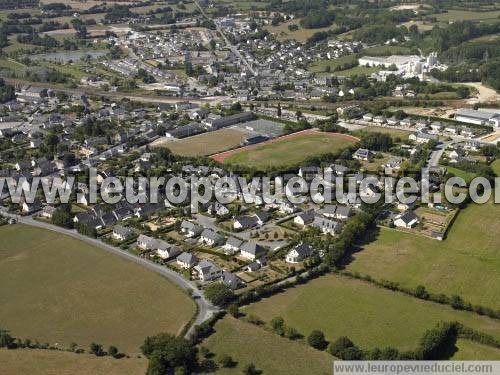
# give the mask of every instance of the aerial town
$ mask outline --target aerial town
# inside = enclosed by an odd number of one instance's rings
[[[335,367],[341,361],[398,360],[500,361],[500,193],[500,6],[497,2],[452,0],[443,2],[296,0],[285,1],[193,0],[96,1],[0,0],[0,351],[0,361],[7,374],[189,374],[193,373],[250,374],[306,374],[349,373]],[[409,201],[390,181],[414,180],[418,198]],[[267,196],[264,182],[254,186],[249,181],[268,178],[272,189],[284,188],[285,196]],[[195,201],[200,181],[212,186],[213,196]],[[115,189],[133,179],[133,200]],[[172,187],[170,180],[187,182],[188,198],[181,201],[182,186]],[[50,190],[34,185],[36,180],[51,185]],[[150,196],[155,181],[158,194]]]

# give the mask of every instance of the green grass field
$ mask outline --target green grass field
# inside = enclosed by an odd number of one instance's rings
[[[456,176],[456,177],[460,177],[466,181],[468,184],[475,176],[476,178],[476,174],[471,172],[469,172],[459,169],[453,167],[447,166],[447,172],[452,174]]]
[[[283,40],[294,39],[300,42],[304,42],[316,33],[319,32],[327,31],[336,27],[335,25],[327,27],[314,29],[305,29],[300,26],[300,19],[295,19],[283,23],[277,26],[265,26],[265,29],[276,36],[279,40]],[[291,25],[298,25],[299,29],[295,31],[290,31],[287,27]]]
[[[324,73],[327,66],[330,66],[330,70],[331,70],[330,74],[336,74],[338,73],[333,71],[338,67],[345,64],[349,64],[353,63],[357,61],[356,55],[347,55],[341,57],[337,59],[325,60],[319,60],[309,65],[308,69],[312,72],[317,73]]]
[[[266,331],[249,323],[243,322],[228,316],[215,325],[216,332],[201,344],[217,355],[225,354],[231,356],[238,364],[234,369],[220,369],[218,373],[223,374],[241,374],[244,366],[252,363],[265,374],[313,374],[318,375],[325,374],[331,374],[331,369],[334,357],[327,353],[318,351],[299,342],[295,342]]]
[[[354,132],[354,135],[359,136],[364,132],[389,134],[394,138],[400,137],[403,141],[404,140],[408,139],[408,136],[412,133],[409,131],[388,127],[372,126],[367,126],[358,131]]]
[[[493,11],[481,12],[477,12],[462,10],[449,10],[448,12],[435,15],[438,21],[446,22],[453,21],[455,22],[460,21],[464,21],[468,20],[475,21],[496,20],[500,15],[500,10]]]
[[[451,359],[454,360],[500,360],[500,350],[471,341],[462,339],[458,339],[456,345],[457,350]]]
[[[42,375],[71,375],[75,374],[82,375],[120,375],[124,374],[137,375],[141,375],[145,374],[147,367],[147,360],[144,358],[123,358],[118,360],[110,357],[98,357],[88,354],[78,354],[60,351],[40,350],[32,350],[26,349],[12,350],[0,349],[0,362],[2,365],[1,374],[6,375],[33,374]]]
[[[173,153],[184,156],[204,156],[209,155],[230,149],[239,146],[242,141],[249,136],[248,133],[239,130],[226,128],[182,139],[171,142],[165,143],[164,146],[171,150]]]
[[[416,299],[412,297],[380,288],[366,282],[336,275],[327,275],[263,300],[244,309],[248,313],[253,314],[267,322],[277,316],[282,316],[287,324],[295,328],[306,337],[313,330],[318,329],[324,332],[327,340],[332,341],[341,336],[346,336],[365,349],[376,347],[394,346],[400,349],[414,349],[425,330],[434,327],[438,321],[457,321],[500,338],[500,322],[470,313],[454,310],[450,307]]]
[[[447,238],[443,242],[382,228],[376,241],[369,244],[354,256],[354,261],[347,267],[351,271],[356,271],[362,274],[368,274],[377,279],[385,279],[397,282],[406,287],[415,287],[420,284],[435,292],[460,295],[464,300],[498,309],[500,309],[500,236],[500,206],[491,202],[484,205],[472,204],[460,213],[451,228]]]
[[[494,172],[497,176],[500,176],[500,159],[496,159],[491,165],[491,167]]]
[[[234,153],[224,159],[224,163],[235,165],[242,165],[263,170],[273,166],[279,167],[296,165],[308,157],[338,151],[354,143],[354,141],[332,133],[321,133],[315,134],[309,133],[280,139],[273,143],[269,143],[252,149]]]
[[[93,340],[106,346],[114,345],[127,354],[139,352],[139,347],[146,336],[163,332],[177,333],[190,320],[195,310],[194,303],[176,286],[160,276],[145,269],[138,265],[76,240],[53,232],[17,224],[19,225],[0,227],[0,294],[2,301],[0,312],[1,328],[10,330],[13,336],[46,342],[66,347],[73,341],[86,350]]]

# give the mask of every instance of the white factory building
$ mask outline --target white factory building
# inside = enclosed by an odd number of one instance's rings
[[[424,79],[424,73],[428,73],[435,68],[443,71],[447,66],[439,63],[437,59],[437,54],[432,51],[427,58],[415,55],[395,55],[378,57],[376,56],[366,56],[359,58],[358,62],[360,66],[379,67],[389,68],[392,67],[396,67],[396,71],[390,70],[382,70],[373,74],[372,77],[378,80],[384,81],[386,77],[392,74],[407,78],[418,76],[420,79]]]
[[[457,111],[455,115],[455,120],[461,122],[479,125],[487,125],[492,126],[497,128],[500,127],[500,113],[489,112],[463,108]]]
[[[359,58],[359,66],[371,66],[369,67],[377,66],[382,66],[388,68],[394,65],[399,69],[404,69],[410,66],[414,66],[418,64],[422,65],[423,60],[421,57],[414,55],[391,55],[393,56],[379,57],[366,56]]]

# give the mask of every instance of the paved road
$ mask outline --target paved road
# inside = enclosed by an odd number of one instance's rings
[[[271,250],[276,251],[289,243],[285,240],[277,240],[273,241],[265,240],[257,240],[251,237],[250,233],[257,230],[261,233],[265,233],[267,231],[271,231],[279,227],[276,224],[271,222],[268,222],[262,226],[253,228],[253,229],[235,233],[233,235],[236,237],[246,241],[250,241],[257,242],[259,245],[270,248]],[[221,228],[217,224],[215,219],[209,217],[202,214],[195,214],[194,217],[197,223],[202,226],[206,228],[212,229],[214,231],[221,232]],[[284,221],[297,215],[297,213],[290,216],[281,220]]]
[[[193,297],[199,308],[198,315],[194,323],[190,328],[186,335],[191,334],[193,326],[201,323],[209,319],[218,309],[207,301],[204,297],[202,293],[193,282],[187,280],[177,273],[167,268],[146,259],[139,257],[103,242],[97,239],[91,238],[80,234],[74,230],[65,229],[51,224],[35,220],[31,217],[21,217],[5,214],[7,216],[16,217],[20,223],[45,229],[67,235],[114,254],[140,265],[152,271],[157,273],[173,282],[185,290],[191,289],[193,292]]]

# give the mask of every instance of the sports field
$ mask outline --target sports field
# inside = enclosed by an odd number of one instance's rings
[[[286,323],[306,336],[315,329],[323,330],[328,341],[332,341],[341,336],[346,336],[365,349],[392,346],[399,349],[410,350],[416,347],[423,333],[428,329],[433,327],[440,321],[458,321],[468,326],[500,338],[500,321],[490,319],[466,312],[454,310],[450,307],[420,300],[403,294],[390,291],[365,282],[337,275],[327,275],[302,285],[298,286],[249,306],[243,311],[254,315],[267,322],[277,316],[283,317]]]
[[[147,360],[144,358],[138,358],[134,357],[130,358],[115,359],[110,357],[98,357],[88,354],[78,354],[61,351],[23,349],[13,350],[0,349],[0,363],[2,364],[1,373],[5,375],[33,374],[42,375],[72,375],[76,374],[81,375],[120,375],[124,374],[137,375],[142,375],[146,373],[147,365]]]
[[[222,369],[217,373],[226,374],[240,374],[245,366],[252,363],[265,374],[287,375],[292,374],[331,374],[331,369],[334,357],[327,353],[318,351],[302,343],[289,340],[248,323],[237,320],[230,315],[215,324],[215,333],[201,344],[217,355],[230,355],[238,365],[232,369]]]
[[[206,156],[233,148],[239,146],[242,141],[249,136],[249,134],[241,130],[226,128],[198,135],[169,142],[162,144],[176,154],[183,156]]]
[[[309,157],[339,151],[355,143],[358,139],[354,137],[347,135],[335,133],[324,133],[311,130],[301,131],[266,142],[219,154],[213,156],[214,159],[227,164],[247,166],[263,170],[273,167],[295,166]]]
[[[146,336],[164,332],[176,333],[188,322],[195,312],[194,303],[176,286],[160,276],[135,264],[74,239],[49,231],[18,224],[0,227],[0,291],[1,301],[0,316],[1,328],[10,330],[13,336],[51,344],[58,343],[60,347],[67,347],[73,341],[86,350],[91,342],[101,343],[104,348],[114,345],[127,354],[137,353]]]
[[[460,212],[451,228],[447,238],[442,242],[393,230],[381,229],[376,241],[369,244],[354,256],[354,261],[348,266],[349,270],[367,274],[377,279],[384,279],[397,282],[404,286],[413,288],[420,284],[435,293],[458,294],[465,300],[475,304],[480,304],[500,310],[500,227],[500,205],[491,203],[481,205],[472,204]]]

